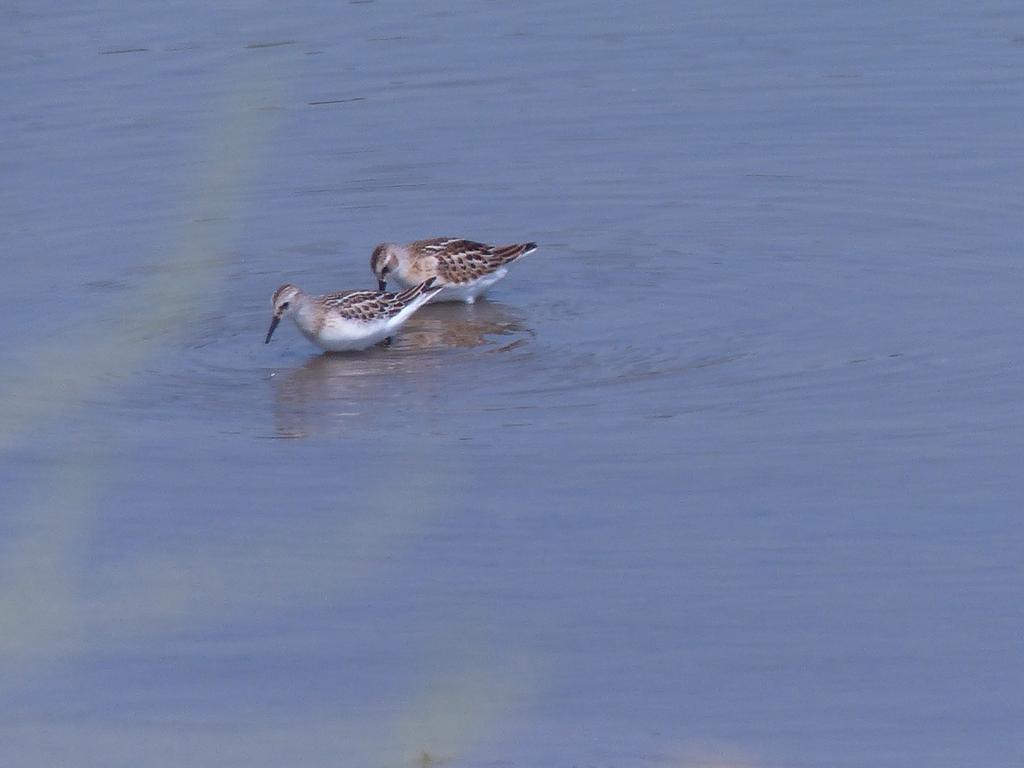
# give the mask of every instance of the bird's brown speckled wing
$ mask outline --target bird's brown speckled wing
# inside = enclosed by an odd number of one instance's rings
[[[434,293],[441,288],[430,289],[434,281],[432,279],[399,293],[364,290],[352,290],[326,295],[319,298],[320,303],[329,311],[345,319],[363,322],[370,322],[388,319],[396,315],[424,292]]]
[[[491,273],[532,251],[537,247],[535,243],[528,243],[494,246],[463,239],[440,238],[435,240],[421,241],[415,244],[417,250],[423,254],[433,255],[437,260],[437,275],[446,282],[459,284],[471,282]]]

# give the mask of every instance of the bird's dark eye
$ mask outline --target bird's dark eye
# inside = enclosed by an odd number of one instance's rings
[[[381,274],[382,276],[386,275],[390,272],[390,268],[385,266],[381,270]]]
[[[285,302],[280,305],[280,309],[283,310],[287,310],[289,306],[290,302]]]

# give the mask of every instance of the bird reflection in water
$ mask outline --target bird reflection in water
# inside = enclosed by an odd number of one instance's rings
[[[315,355],[294,371],[278,373],[275,379],[275,432],[281,438],[304,438],[318,432],[348,432],[362,420],[395,418],[396,409],[380,407],[382,403],[406,402],[415,407],[415,399],[432,397],[433,388],[424,385],[439,379],[446,360],[443,351],[487,347],[487,351],[500,353],[513,350],[528,342],[533,333],[514,310],[497,302],[483,301],[473,305],[449,303],[428,305],[410,319],[388,348],[378,346],[363,352]]]

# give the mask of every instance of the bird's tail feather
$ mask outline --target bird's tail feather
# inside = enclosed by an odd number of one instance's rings
[[[441,290],[442,286],[434,286],[435,277],[431,277],[421,283],[396,294],[396,300],[403,302],[407,302],[411,301],[422,294],[432,295],[438,291]]]

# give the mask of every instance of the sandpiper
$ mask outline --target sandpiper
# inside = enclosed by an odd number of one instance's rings
[[[319,296],[308,296],[294,285],[284,284],[275,291],[272,298],[273,317],[264,343],[268,343],[282,317],[291,316],[302,334],[313,343],[327,351],[348,351],[364,349],[381,341],[389,342],[392,334],[420,307],[441,289],[432,277],[400,293],[380,291],[353,290]]]
[[[406,244],[382,243],[374,249],[371,259],[371,269],[377,277],[379,290],[385,290],[389,276],[393,276],[402,286],[412,286],[428,278],[435,278],[442,290],[433,297],[433,301],[463,301],[470,303],[507,274],[507,265],[519,258],[536,250],[536,243],[528,243],[494,246],[463,239],[449,238],[435,238]]]

